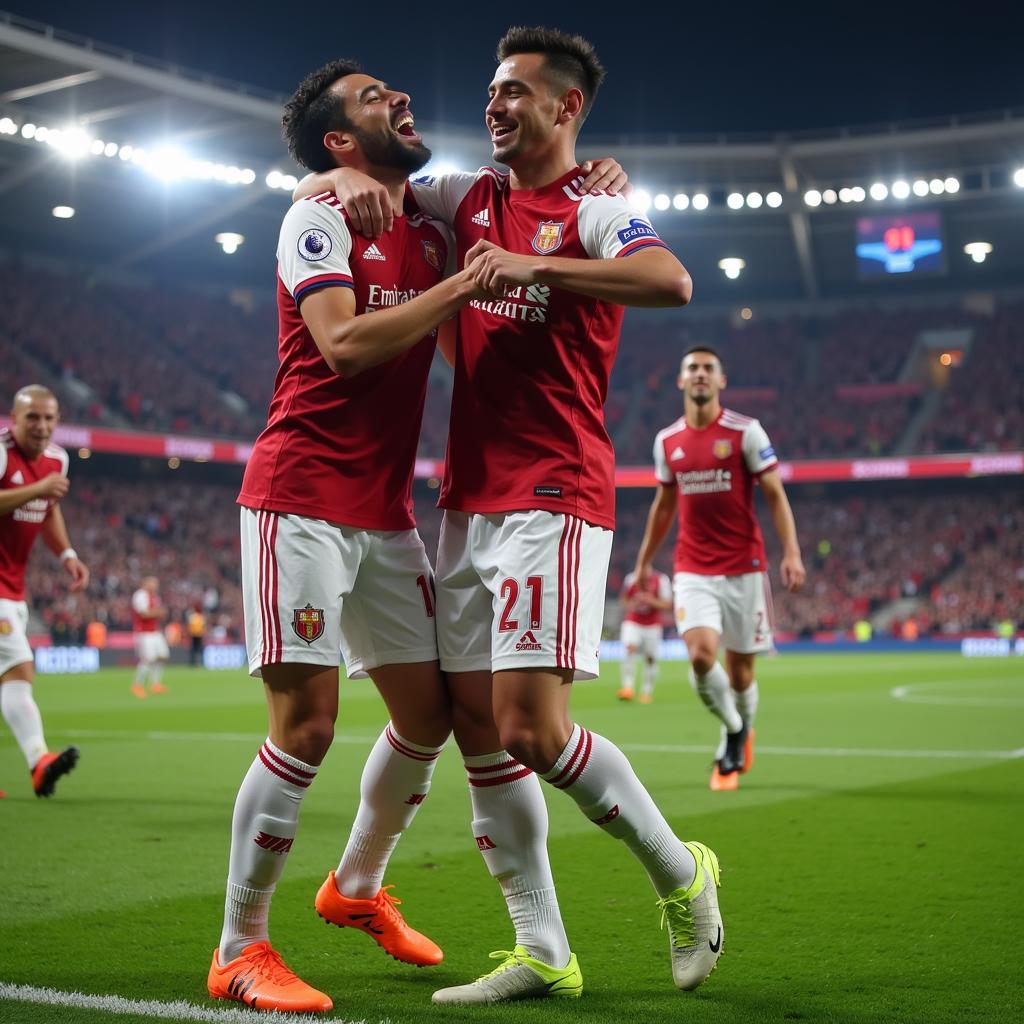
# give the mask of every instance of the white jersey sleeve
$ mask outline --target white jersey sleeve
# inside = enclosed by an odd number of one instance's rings
[[[132,601],[132,606],[135,611],[141,614],[150,611],[149,594],[145,589],[139,589],[133,594]]]
[[[653,449],[653,458],[656,478],[662,485],[672,485],[675,481],[674,475],[668,464],[664,448],[663,439],[665,432],[661,431],[655,438]]]
[[[581,241],[588,255],[594,259],[611,259],[625,256],[649,246],[667,247],[648,220],[628,204],[623,197],[601,194],[596,196],[587,195],[580,198],[577,216],[577,226]]]
[[[413,179],[409,183],[415,200],[420,209],[430,218],[438,220],[451,227],[457,211],[463,200],[482,174],[489,172],[482,168],[475,172],[451,172],[440,175],[423,175]]]
[[[336,197],[330,193],[301,200],[293,204],[285,215],[280,234],[277,254],[279,274],[283,283],[298,304],[305,295],[318,288],[333,286],[354,287],[349,262],[352,246],[351,233]]]
[[[758,476],[777,465],[778,459],[766,432],[758,420],[754,419],[744,428],[742,440],[742,449],[745,462],[749,470],[753,475]]]

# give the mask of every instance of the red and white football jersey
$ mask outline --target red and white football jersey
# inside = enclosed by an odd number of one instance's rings
[[[336,196],[327,192],[293,204],[283,220],[278,249],[279,367],[267,422],[249,458],[238,502],[246,507],[300,515],[364,529],[403,530],[414,526],[411,488],[429,370],[436,342],[436,330],[429,331],[417,345],[389,362],[346,380],[330,371],[301,316],[299,303],[313,290],[325,287],[354,288],[357,315],[402,303],[429,289],[444,276],[450,245],[444,229],[419,214],[395,219],[394,229],[373,242],[353,233]]]
[[[54,499],[38,498],[0,518],[0,598],[18,601],[24,600],[24,585],[27,566],[31,549],[51,509],[57,503]],[[28,457],[18,446],[9,428],[2,428],[0,432],[0,489],[16,488],[31,484],[54,472],[67,476],[69,459],[67,452],[56,444],[50,444],[40,456],[34,459]]]
[[[152,617],[143,617],[139,612],[150,612],[160,608],[160,603],[158,595],[152,593],[141,587],[132,596],[133,622],[133,628],[135,632],[156,632],[159,627],[159,619]]]
[[[623,316],[622,306],[542,285],[507,289],[503,298],[473,301],[461,310],[448,446],[439,504],[444,508],[481,513],[539,509],[571,514],[599,527],[614,528],[614,451],[604,423],[603,410]],[[454,228],[460,267],[468,250],[482,238],[515,253],[598,259],[622,258],[648,246],[665,246],[649,223],[618,196],[581,194],[582,172],[577,168],[548,186],[533,190],[511,190],[507,176],[491,168],[416,179],[410,184],[419,208]]]
[[[654,446],[655,474],[661,484],[678,488],[679,525],[675,554],[675,571],[712,575],[736,575],[767,570],[763,539],[754,510],[753,480],[779,463],[770,441],[760,422],[724,408],[715,421],[702,430],[688,427],[683,417],[657,434]]]
[[[658,571],[651,571],[642,585],[637,581],[636,574],[632,572],[625,577],[622,594],[630,602],[624,615],[624,620],[644,626],[662,625],[665,614],[663,610],[654,607],[645,600],[646,595],[653,596],[669,602],[672,598],[672,586],[668,576]]]

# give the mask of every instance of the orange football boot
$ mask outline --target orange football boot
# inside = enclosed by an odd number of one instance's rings
[[[53,795],[57,780],[72,770],[75,766],[79,757],[79,749],[74,746],[70,746],[59,754],[51,753],[44,754],[37,762],[31,772],[32,784],[37,797],[49,797]]]
[[[639,697],[639,703],[645,705],[650,705],[653,700],[653,695],[649,693],[641,693]]]
[[[617,695],[618,699],[624,701],[631,701],[634,697],[634,690],[630,688],[624,687],[618,690]]]
[[[744,751],[744,766],[740,771],[742,774],[748,772],[754,763],[754,750],[755,730],[751,728],[748,733],[745,743]]]
[[[396,907],[401,901],[390,893],[391,885],[381,888],[373,899],[349,898],[340,893],[337,887],[335,874],[332,870],[316,895],[315,908],[319,916],[332,925],[361,929],[396,960],[418,966],[433,966],[443,961],[443,951],[429,938],[411,928]]]
[[[157,682],[149,685],[149,692],[153,694],[164,694],[168,692],[168,688],[163,683]]]
[[[739,772],[734,772],[722,776],[719,770],[719,764],[715,762],[710,779],[709,788],[713,791],[733,791],[739,789]]]
[[[246,946],[239,956],[222,967],[219,958],[219,949],[215,949],[207,981],[210,998],[238,1001],[254,1009],[285,1012],[326,1012],[334,1007],[330,997],[306,984],[289,969],[267,940]]]
[[[144,685],[139,683],[133,683],[131,687],[131,693],[136,697],[140,699],[146,699],[147,693]]]

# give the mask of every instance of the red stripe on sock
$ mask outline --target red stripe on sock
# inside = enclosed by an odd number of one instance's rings
[[[577,765],[571,775],[565,782],[560,784],[556,783],[557,788],[566,789],[575,782],[588,763],[592,747],[592,736],[588,730],[583,729],[582,731],[585,737],[585,747]]]
[[[470,786],[479,788],[496,786],[513,782],[532,774],[532,770],[526,767],[520,767],[519,770],[507,775],[486,779],[475,779],[471,777],[468,779]]]
[[[547,780],[553,785],[559,786],[561,781],[572,769],[577,760],[580,755],[585,743],[586,731],[580,727],[580,735],[575,749],[569,760],[558,775],[552,779]]]
[[[294,785],[301,788],[308,788],[311,783],[310,781],[303,781],[286,773],[280,769],[269,759],[262,748],[259,753],[259,757],[265,767],[272,773]]]
[[[520,762],[512,759],[493,765],[476,767],[466,764],[467,773],[487,774],[505,770],[515,767],[521,767]]]
[[[432,753],[426,753],[414,750],[406,746],[388,726],[385,730],[385,735],[388,741],[393,748],[400,753],[412,759],[424,761],[433,761],[438,758],[440,751]]]
[[[268,743],[264,743],[262,748],[275,763],[282,768],[295,774],[300,777],[311,780],[316,777],[316,771],[311,772],[298,768],[274,752],[271,748]]]

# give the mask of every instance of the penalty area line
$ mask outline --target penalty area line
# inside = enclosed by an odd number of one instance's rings
[[[101,1011],[117,1015],[140,1015],[162,1020],[208,1022],[212,1024],[252,1024],[259,1021],[271,1021],[275,1024],[310,1024],[310,1014],[286,1013],[268,1013],[240,1007],[210,1008],[194,1005],[183,1000],[168,1002],[153,1000],[136,1000],[114,995],[90,995],[79,992],[65,992],[50,988],[41,988],[0,981],[0,1001],[47,1005],[68,1009],[81,1009]],[[326,1024],[351,1024],[342,1018],[315,1016],[316,1021]]]

